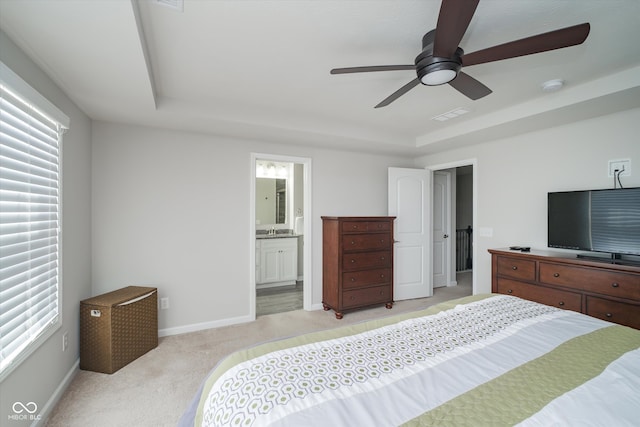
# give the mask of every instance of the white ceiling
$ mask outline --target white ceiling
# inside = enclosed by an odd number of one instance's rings
[[[422,35],[435,27],[441,1],[375,0],[309,0],[305,1],[185,0],[183,12],[158,4],[156,0],[0,0],[0,26],[92,119],[146,125],[290,143],[317,144],[402,153],[428,153],[640,106],[640,0],[482,0],[460,45],[468,53],[502,43],[589,21],[591,32],[583,45],[463,69],[493,90],[493,94],[473,102],[449,86],[428,87],[420,85],[387,107],[374,109],[375,105],[416,76],[412,70],[330,76],[331,68],[369,65],[412,64],[421,47]],[[470,113],[444,123],[430,118],[460,107],[470,109]],[[539,90],[543,81],[561,78],[567,83],[561,91],[549,94]]]

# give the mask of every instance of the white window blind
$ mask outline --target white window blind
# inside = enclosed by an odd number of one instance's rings
[[[0,92],[0,378],[24,359],[59,322],[60,300],[60,234],[61,230],[60,147],[64,125],[51,117],[62,114],[58,111],[53,115],[47,113],[53,106],[45,100],[4,65],[0,63],[1,67]]]

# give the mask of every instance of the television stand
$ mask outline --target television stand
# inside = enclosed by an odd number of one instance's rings
[[[492,256],[492,292],[512,295],[545,304],[584,313],[591,316],[640,329],[640,266],[612,264],[600,258],[599,262],[576,258],[575,254],[559,253],[532,249],[530,253],[523,253],[506,249],[489,249]]]

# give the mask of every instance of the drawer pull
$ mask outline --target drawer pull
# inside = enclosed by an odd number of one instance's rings
[[[380,260],[384,261],[386,259],[384,258],[386,257],[382,256],[381,255]]]
[[[380,291],[380,294],[381,296],[384,295],[384,291]]]
[[[385,276],[386,275],[382,274],[381,273],[380,278],[384,278]]]
[[[351,263],[355,263],[356,262],[355,259],[351,259]]]
[[[559,304],[559,306],[563,306],[566,304],[562,301],[560,301]]]
[[[352,277],[351,280],[351,282],[355,282],[355,278]]]
[[[382,239],[381,238],[380,243],[384,243],[385,241],[386,240]]]
[[[553,276],[557,278],[558,277],[561,275],[558,273],[554,273]]]
[[[508,290],[507,291],[508,294],[512,294],[514,292],[510,289]]]
[[[612,287],[614,288],[618,288],[619,286],[619,284],[614,282],[613,284],[612,282]]]
[[[351,241],[351,245],[355,245],[355,241]]]
[[[611,318],[613,317],[612,313],[607,313],[605,314],[607,318]]]
[[[516,266],[512,266],[512,270],[516,270],[519,268]]]

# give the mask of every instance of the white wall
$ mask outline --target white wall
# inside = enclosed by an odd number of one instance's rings
[[[624,187],[640,187],[640,142],[637,135],[640,128],[640,108],[555,128],[551,128],[489,143],[423,157],[417,160],[417,165],[431,166],[475,158],[478,166],[474,169],[477,181],[477,220],[474,232],[477,255],[473,260],[477,276],[476,293],[491,292],[491,263],[487,249],[517,245],[545,249],[547,242],[547,223],[546,202],[547,192],[580,189],[613,188],[613,179],[607,176],[608,160],[629,158],[632,164],[632,176],[621,178]],[[478,228],[493,228],[493,237],[478,237]]]
[[[0,59],[24,80],[67,115],[70,119],[70,129],[64,136],[62,154],[63,167],[62,172],[62,213],[63,217],[62,230],[62,327],[6,378],[0,385],[0,425],[6,425],[8,415],[14,414],[12,406],[15,401],[34,402],[39,410],[34,414],[44,417],[64,390],[58,388],[76,372],[79,353],[79,301],[90,296],[91,264],[90,254],[91,248],[90,224],[91,148],[91,122],[42,71],[14,44],[0,30]],[[69,346],[66,352],[62,352],[62,335],[68,331]],[[13,426],[30,425],[32,421],[12,421],[8,423]]]
[[[159,328],[168,334],[197,326],[211,326],[244,320],[249,313],[249,269],[249,240],[254,230],[249,223],[249,194],[252,177],[251,152],[312,158],[312,212],[305,212],[305,221],[312,221],[313,304],[320,304],[322,287],[321,215],[387,215],[387,170],[388,166],[411,167],[413,159],[269,143],[100,122],[93,125],[93,295],[130,285],[151,285],[159,287],[159,298],[169,297],[170,309],[159,311]]]

